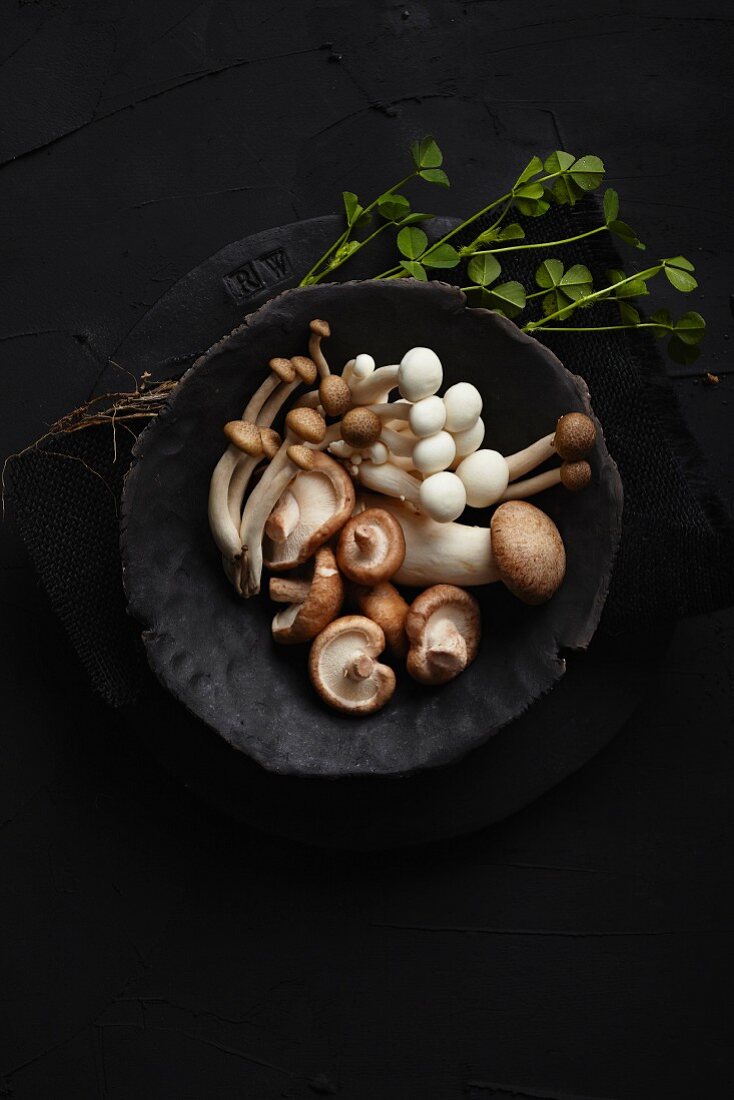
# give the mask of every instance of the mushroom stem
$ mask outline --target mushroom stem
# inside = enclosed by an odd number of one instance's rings
[[[354,530],[354,538],[361,551],[366,554],[369,554],[376,542],[376,536],[374,528],[368,524],[358,524]]]
[[[297,474],[299,468],[287,456],[287,446],[295,441],[291,436],[282,447],[251,494],[243,513],[240,531],[241,551],[239,587],[240,593],[246,598],[259,593],[263,562],[262,543],[266,523],[277,500]]]
[[[269,596],[274,602],[290,604],[295,603],[302,603],[308,595],[311,587],[310,581],[271,576],[269,588]]]
[[[372,675],[374,671],[376,662],[372,657],[365,652],[359,652],[354,655],[349,663],[345,668],[344,675],[354,681],[361,681],[368,680]]]
[[[402,457],[411,457],[417,439],[410,431],[398,432],[383,426],[380,436],[381,440],[392,454]]]
[[[328,338],[331,334],[329,323],[322,320],[314,320],[310,322],[309,352],[310,358],[316,363],[321,379],[328,377],[331,372],[327,361],[321,348],[321,344],[322,338]]]
[[[593,447],[596,435],[595,423],[584,413],[573,412],[565,414],[559,418],[554,432],[547,435],[520,451],[506,457],[510,482],[529,472],[556,453],[565,461],[575,462],[581,460]]]
[[[444,678],[453,678],[467,667],[467,647],[465,639],[454,624],[449,621],[441,625],[439,636],[433,639],[429,647],[426,651],[426,663]]]
[[[356,382],[352,380],[350,384],[354,405],[370,405],[374,403],[383,403],[386,395],[398,385],[399,364],[381,366],[375,370],[364,379]]]
[[[506,457],[510,482],[532,470],[556,454],[553,444],[554,433],[550,433],[522,450]]]
[[[534,495],[561,483],[561,468],[557,467],[530,478],[517,481],[509,485],[499,499],[500,502],[523,499]]]
[[[421,482],[404,470],[390,463],[375,465],[370,462],[363,461],[359,467],[358,480],[366,488],[384,494],[388,497],[397,498],[411,503],[418,506],[420,502],[420,488]]]
[[[378,415],[382,419],[388,422],[392,420],[405,421],[409,419],[410,411],[413,406],[412,403],[404,401],[379,403],[368,406],[370,410]]]
[[[216,544],[221,553],[234,563],[239,560],[242,548],[239,534],[240,518],[243,502],[251,476],[258,464],[259,459],[255,460],[230,443],[214,469],[210,483],[208,510],[210,528]],[[258,427],[269,428],[284,403],[302,381],[299,375],[291,382],[281,380],[278,373],[273,369],[247,404],[242,415],[242,420],[256,423]],[[291,365],[285,359],[279,367],[281,375],[292,378],[283,364]]]
[[[287,489],[280,497],[271,512],[265,525],[265,534],[275,542],[284,542],[297,527],[300,517],[300,508],[295,496]]]
[[[359,499],[369,508],[379,507],[389,512],[397,518],[403,531],[406,545],[405,559],[393,578],[393,583],[421,587],[442,583],[460,586],[479,586],[499,580],[499,574],[492,555],[490,529],[485,527],[464,525],[454,522],[440,523],[424,514],[417,514],[403,504],[380,496],[365,495]]]

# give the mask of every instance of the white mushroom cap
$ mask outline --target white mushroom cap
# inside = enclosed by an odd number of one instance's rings
[[[442,471],[427,477],[420,485],[420,506],[430,517],[440,523],[446,523],[457,519],[465,509],[467,501],[466,490],[462,481],[454,472]]]
[[[351,373],[354,380],[363,380],[375,370],[376,365],[375,360],[371,355],[364,353],[360,353],[355,358]]]
[[[478,417],[475,423],[471,426],[462,431],[453,433],[456,449],[456,453],[458,457],[464,457],[476,451],[481,445],[484,440],[485,430],[485,426],[481,417]]]
[[[451,464],[455,457],[456,449],[453,438],[447,431],[441,431],[433,435],[417,441],[413,449],[412,457],[415,468],[422,473],[428,475],[444,470]]]
[[[416,402],[426,397],[436,394],[443,381],[443,372],[441,362],[435,352],[428,348],[422,347],[416,347],[409,350],[402,358],[398,372],[398,385],[401,395],[407,400]]]
[[[486,507],[494,503],[501,497],[508,485],[509,473],[506,460],[498,451],[484,449],[475,452],[464,458],[457,468],[456,473],[464,484],[467,496],[467,502],[471,507],[480,508]]]
[[[446,408],[442,398],[434,395],[424,398],[411,406],[409,414],[409,422],[410,428],[414,435],[420,438],[430,436],[442,430],[446,421]]]
[[[445,393],[443,399],[446,410],[446,430],[453,432],[463,431],[474,426],[482,411],[483,403],[480,392],[474,385],[464,382],[460,382],[451,386]]]
[[[324,701],[338,711],[356,715],[367,715],[379,710],[391,697],[395,689],[396,678],[392,669],[374,660],[385,648],[385,634],[378,624],[363,616],[351,615],[334,620],[314,639],[309,658],[309,673],[313,686]]]

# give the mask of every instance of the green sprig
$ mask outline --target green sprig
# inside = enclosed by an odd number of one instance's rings
[[[523,250],[547,250],[565,247],[599,233],[609,232],[634,249],[645,249],[636,231],[620,218],[620,198],[614,188],[605,189],[602,199],[604,224],[559,240],[527,243],[524,229],[518,222],[506,220],[513,211],[528,217],[541,217],[554,205],[571,205],[601,186],[605,170],[602,160],[594,155],[576,156],[558,149],[544,159],[534,155],[506,193],[492,200],[432,244],[420,224],[433,216],[413,211],[401,188],[416,178],[441,186],[449,186],[440,148],[431,136],[416,140],[411,146],[412,172],[364,207],[354,192],[343,192],[346,228],[302,280],[301,285],[312,284],[331,274],[380,233],[392,227],[396,230],[397,263],[374,277],[378,279],[414,278],[426,282],[431,271],[451,270],[465,263],[470,284],[462,289],[481,305],[517,319],[532,299],[541,298],[542,317],[522,324],[523,332],[552,331],[580,332],[648,329],[658,338],[668,338],[667,351],[676,362],[688,364],[696,360],[706,323],[699,313],[689,311],[675,321],[666,310],[658,310],[645,319],[631,300],[649,295],[648,282],[663,272],[674,289],[687,294],[697,287],[693,264],[682,255],[664,259],[645,269],[628,275],[618,268],[605,272],[606,284],[595,290],[590,270],[581,263],[566,264],[552,254],[542,260],[535,273],[536,290],[528,291],[518,280],[499,281],[502,271],[501,254]],[[616,306],[620,323],[577,326],[562,324],[577,312],[603,302]],[[458,249],[450,242],[488,214],[495,219],[472,240]],[[381,223],[367,236],[355,237],[355,232],[370,224],[377,213]]]

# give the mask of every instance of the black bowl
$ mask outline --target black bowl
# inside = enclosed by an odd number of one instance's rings
[[[269,358],[305,352],[310,318],[327,318],[333,331],[325,351],[336,368],[357,352],[368,351],[380,362],[396,362],[413,345],[434,347],[444,365],[445,385],[461,380],[475,383],[484,396],[485,445],[509,454],[552,430],[559,415],[569,411],[592,412],[585,383],[565,370],[553,354],[496,312],[468,308],[464,294],[453,286],[409,280],[325,285],[288,291],[266,304],[197,361],[178,384],[165,410],[139,437],[123,495],[121,542],[125,585],[130,611],[142,624],[151,669],[176,698],[235,747],[274,772],[303,776],[402,775],[454,761],[484,742],[548,691],[565,671],[565,652],[588,646],[603,608],[621,527],[622,487],[598,426],[591,485],[579,495],[552,488],[535,501],[554,518],[565,541],[568,563],[566,580],[551,601],[540,607],[525,607],[497,584],[475,590],[483,610],[483,638],[478,658],[466,673],[442,688],[422,688],[398,670],[398,690],[383,712],[356,720],[327,710],[308,684],[306,650],[274,646],[269,635],[273,606],[265,596],[242,602],[228,584],[208,528],[207,498],[210,475],[223,449],[222,424],[236,417],[262,378]],[[488,512],[471,521],[489,523]]]

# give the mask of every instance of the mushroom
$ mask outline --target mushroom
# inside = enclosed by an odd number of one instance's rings
[[[312,684],[324,702],[340,712],[355,715],[368,715],[380,709],[393,695],[396,682],[395,674],[389,666],[378,663],[376,659],[385,648],[385,635],[379,625],[364,616],[352,615],[333,620],[314,640],[309,657],[309,673]]]
[[[476,508],[484,508],[499,500],[506,488],[509,480],[508,462],[497,450],[483,449],[474,452],[463,459],[456,469],[456,474],[465,485],[467,505]]]
[[[210,483],[208,506],[210,529],[220,552],[232,563],[238,562],[241,555],[239,532],[242,503],[251,478],[260,460],[260,455],[243,452],[231,442],[214,469]],[[276,357],[270,360],[270,373],[249,401],[243,413],[242,422],[259,428],[266,455],[266,442],[263,436],[264,430],[269,429],[285,401],[303,381],[310,385],[316,378],[316,368],[312,362],[299,356],[292,360]]]
[[[575,412],[566,414],[559,418],[554,432],[547,435],[520,451],[506,457],[510,482],[527,473],[557,453],[563,460],[575,462],[583,458],[593,447],[596,435],[595,425],[591,418],[582,413]]]
[[[453,433],[457,459],[463,458],[477,450],[481,445],[484,439],[485,431],[485,426],[481,417],[478,417],[474,425],[462,431]]]
[[[310,439],[317,445],[327,445],[326,424],[315,410],[307,408],[290,409],[286,419],[286,439],[250,495],[243,512],[239,533],[241,549],[239,591],[247,598],[259,592],[263,558],[262,544],[265,526],[272,510],[281,495],[298,473],[303,464],[310,466],[314,460],[307,447],[292,445],[304,438]],[[338,463],[323,456],[324,460],[338,467]],[[343,471],[339,467],[339,474],[343,476]]]
[[[463,482],[456,474],[446,471],[441,471],[426,477],[419,486],[419,499],[421,508],[432,518],[441,523],[450,522],[457,519],[465,509],[467,502],[466,490]]]
[[[436,394],[443,381],[443,372],[440,359],[430,348],[416,347],[405,353],[400,363],[378,368],[361,381],[350,385],[354,404],[369,404],[382,401],[384,395],[397,386],[402,397],[411,402],[417,402],[426,397]]]
[[[420,503],[421,481],[399,466],[397,460],[376,464],[371,461],[363,461],[359,466],[357,475],[359,481],[364,487],[383,494],[387,496],[409,502],[417,507]]]
[[[374,372],[376,364],[373,357],[365,353],[360,353],[355,358],[348,361],[343,370],[342,375],[343,380],[351,387],[353,381],[355,383],[363,380],[369,375]]]
[[[424,514],[417,514],[400,502],[366,495],[359,501],[368,508],[382,507],[399,521],[404,536],[406,549],[404,561],[392,579],[397,584],[420,587],[441,583],[470,587],[501,581],[522,601],[531,604],[541,603],[550,598],[560,585],[565,574],[565,551],[561,537],[554,523],[545,513],[526,501],[508,502],[495,509],[489,528],[455,523],[439,523]]]
[[[260,431],[257,425],[251,421],[241,420],[234,420],[226,423],[223,430],[225,435],[231,444],[244,453],[252,457],[260,457],[263,453],[263,446]]]
[[[566,557],[563,542],[556,526],[547,514],[525,501],[510,501],[497,508],[491,520],[492,552],[500,578],[509,590],[526,604],[537,604],[547,601],[559,588],[565,575]]]
[[[309,324],[310,331],[309,344],[309,353],[311,358],[317,366],[320,377],[324,379],[330,375],[330,369],[321,348],[321,342],[323,338],[329,338],[331,334],[330,324],[327,321],[319,319],[314,319]]]
[[[270,570],[289,570],[309,559],[317,548],[321,546],[344,525],[351,515],[355,505],[355,493],[353,483],[342,465],[319,451],[293,447],[290,451],[303,450],[309,457],[308,467],[301,469],[278,499],[265,524],[262,548],[264,563]]]
[[[513,482],[504,491],[499,500],[504,501],[522,499],[536,494],[561,483],[568,490],[574,492],[579,491],[587,487],[591,480],[591,468],[588,462],[582,460],[573,462],[563,462],[560,466],[542,473],[534,477]]]
[[[446,469],[451,465],[456,453],[455,443],[450,433],[446,431],[440,431],[435,434],[418,440],[413,447],[412,458],[415,468],[425,475],[433,474]]]
[[[477,655],[481,632],[481,617],[477,600],[463,589],[449,584],[439,584],[426,589],[412,603],[406,621],[406,630],[410,645],[407,660],[407,672],[420,683],[433,685],[446,683],[464,671]]]
[[[318,393],[320,403],[326,414],[331,417],[342,417],[349,409],[352,401],[350,388],[343,378],[337,375],[330,375],[320,381]]]
[[[351,446],[358,450],[369,447],[379,439],[382,429],[382,422],[379,416],[366,407],[355,407],[346,412],[341,421],[341,438]]]
[[[431,436],[445,428],[447,417],[447,410],[443,398],[434,395],[426,397],[410,406],[408,419],[411,430],[416,437],[421,437]]]
[[[405,622],[410,607],[398,591],[391,583],[384,581],[372,587],[353,586],[352,594],[362,614],[378,624],[384,632],[389,650],[398,658],[403,658],[407,650],[407,639],[405,631]]]
[[[443,397],[443,401],[446,412],[445,423],[446,430],[453,433],[466,431],[474,426],[479,418],[482,411],[483,403],[480,392],[474,385],[464,382],[458,382],[447,389]]]
[[[316,551],[311,577],[307,579],[294,579],[282,577],[271,577],[269,590],[272,601],[289,605],[275,614],[272,623],[272,634],[275,641],[288,645],[310,641],[331,622],[336,618],[341,609],[344,597],[344,587],[333,552],[329,547],[323,546]]]
[[[380,507],[367,509],[348,520],[340,534],[337,550],[337,560],[342,573],[349,579],[359,584],[372,586],[388,579],[400,568],[405,555],[405,542],[400,522],[391,514]]]
[[[589,485],[591,470],[587,462],[581,460],[594,444],[596,432],[593,421],[583,413],[568,413],[559,419],[555,432],[543,437],[522,450],[506,457],[496,451],[487,449],[475,450],[456,465],[456,473],[464,483],[467,494],[467,502],[470,506],[480,508],[502,501],[525,498],[559,484],[572,491],[578,491]],[[522,481],[516,480],[557,453],[564,461],[561,466]]]

